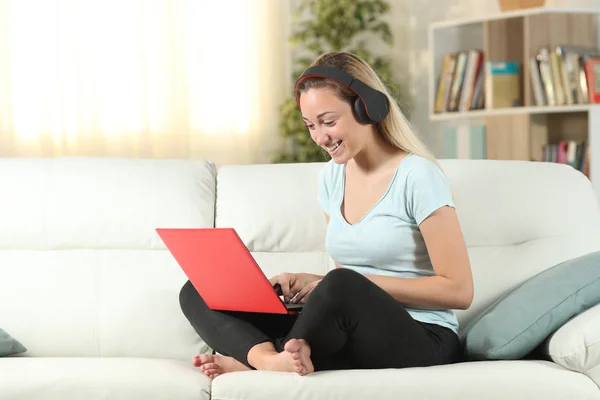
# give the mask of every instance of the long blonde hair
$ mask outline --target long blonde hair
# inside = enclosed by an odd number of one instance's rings
[[[342,70],[360,80],[367,85],[385,94],[389,100],[390,110],[385,119],[376,125],[377,130],[386,142],[397,148],[423,157],[439,165],[436,159],[413,129],[396,102],[391,95],[388,89],[371,66],[361,58],[351,53],[338,51],[326,53],[318,57],[310,66],[325,66],[332,67]],[[331,87],[338,97],[352,105],[356,98],[356,94],[344,86],[330,79],[316,78],[308,78],[301,82],[295,94],[296,98],[303,92],[311,88]]]

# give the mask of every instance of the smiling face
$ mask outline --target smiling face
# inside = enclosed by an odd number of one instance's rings
[[[357,120],[350,105],[335,94],[335,90],[329,87],[310,88],[301,94],[299,100],[302,116],[314,142],[328,152],[335,163],[342,164],[351,159],[363,149],[370,137],[372,130],[372,126],[361,123]]]

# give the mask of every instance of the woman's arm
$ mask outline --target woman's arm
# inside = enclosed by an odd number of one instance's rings
[[[418,278],[399,278],[374,275],[366,275],[369,279],[387,292],[400,302],[407,305],[421,308],[442,309],[466,309],[470,307],[474,292],[471,268],[466,247],[455,209],[448,205],[437,210],[424,220],[419,227],[424,239],[432,264],[437,276]]]
[[[399,278],[376,275],[364,275],[401,303],[414,307],[437,309],[466,309],[470,307],[473,298],[474,292],[471,268],[466,247],[455,209],[447,206],[437,210],[424,220],[419,227],[423,236],[436,276],[419,278]],[[325,215],[328,224],[329,216]],[[342,268],[336,263],[336,268]]]

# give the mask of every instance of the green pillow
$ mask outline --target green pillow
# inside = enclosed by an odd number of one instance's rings
[[[544,341],[547,337],[573,317],[593,306],[600,303],[600,250],[563,262],[537,274],[524,282],[517,288],[506,294],[480,314],[461,334],[461,339],[464,343],[465,355],[468,360],[513,360],[525,357]]]
[[[21,343],[9,335],[7,332],[0,328],[0,356],[5,356],[17,354],[26,352],[27,350]]]

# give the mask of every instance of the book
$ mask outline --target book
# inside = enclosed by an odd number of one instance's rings
[[[520,65],[515,62],[508,62],[488,61],[486,64],[486,104],[488,108],[499,108],[514,107],[522,105],[520,94],[521,89],[520,78]]]
[[[588,177],[590,177],[589,162],[589,147],[587,141],[578,142],[573,140],[561,140],[557,142],[545,144],[542,148],[542,155],[541,160],[544,162],[551,162],[570,165],[572,167],[578,170]]]
[[[485,72],[483,51],[479,49],[472,49],[468,50],[446,54],[441,59],[436,81],[435,98],[433,106],[435,113],[465,111],[484,108],[483,84],[483,80]]]
[[[539,49],[533,58],[529,60],[529,77],[534,100],[536,105],[547,105],[551,106],[562,105],[584,104],[600,102],[600,84],[595,84],[600,81],[600,66],[596,66],[600,61],[600,51],[596,48],[580,46],[560,45],[551,47],[546,46]]]

